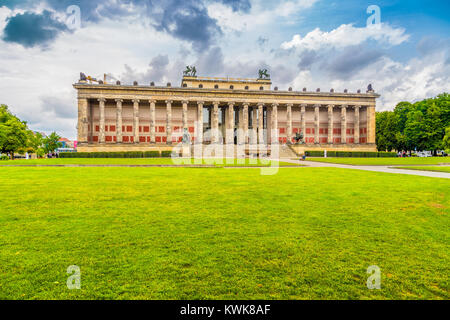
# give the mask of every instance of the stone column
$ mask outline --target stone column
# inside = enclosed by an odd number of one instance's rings
[[[264,144],[264,118],[263,109],[264,105],[263,103],[259,103],[258,106],[258,144]]]
[[[105,105],[106,99],[102,98],[100,98],[99,100],[98,98],[99,104],[100,115],[99,126],[99,131],[100,129],[99,136],[99,143],[105,143]]]
[[[293,136],[292,127],[292,110],[293,104],[287,104],[287,139],[289,145],[290,143],[291,145]]]
[[[306,107],[307,106],[306,104],[302,104],[301,107],[301,132],[303,133],[304,141],[306,141]]]
[[[219,102],[213,102],[213,106],[212,123],[211,128],[212,126],[212,142],[213,144],[217,144],[219,141],[219,118],[218,120],[219,114]]]
[[[243,112],[242,127],[243,139],[242,143],[247,144],[249,143],[249,134],[248,130],[249,126],[249,116],[248,118],[249,112],[248,114],[249,108],[248,103],[244,103],[243,106]]]
[[[319,136],[320,122],[320,105],[315,105],[315,139],[314,139],[316,144],[319,144],[320,142]]]
[[[203,144],[203,121],[204,123],[203,114],[204,101],[200,101],[198,102],[197,103],[198,108],[197,111],[197,122],[196,131],[197,129],[196,136],[196,143],[199,144]]]
[[[152,143],[156,143],[156,100],[149,100],[150,106],[150,142]]]
[[[333,113],[334,105],[329,105],[328,108],[328,144],[333,144],[333,140],[334,134],[333,136],[334,125],[333,121],[334,121]]]
[[[367,106],[367,143],[371,144],[375,144],[376,142],[376,133],[375,135],[376,129],[376,106],[374,105],[372,106]]]
[[[139,139],[140,134],[139,131],[139,102],[141,102],[137,99],[134,99],[133,102],[133,116],[134,122],[133,120],[134,132],[134,143],[138,143],[140,142]]]
[[[116,99],[116,124],[116,143],[121,143],[123,142],[122,135],[122,122],[123,100],[121,99]]]
[[[341,110],[341,143],[346,144],[347,142],[347,107],[349,106],[345,105],[342,105]]]
[[[169,100],[167,100],[166,103],[166,130],[167,144],[172,144],[172,105],[173,101]]]
[[[278,105],[277,103],[273,103],[272,106],[272,117],[271,128],[271,144],[278,144],[279,142],[278,136],[279,138],[278,129]]]
[[[235,103],[233,102],[229,102],[228,105],[226,120],[227,125],[226,126],[226,143],[232,145],[234,145],[234,126],[235,122],[234,115],[234,107]]]
[[[88,105],[89,107],[88,99],[84,98],[78,98],[78,142],[81,143],[89,143],[88,116]]]
[[[256,107],[252,107],[252,139],[251,143],[255,145],[258,143],[257,134],[257,109]]]
[[[354,142],[357,144],[361,143],[360,142],[360,106],[355,106],[355,121],[354,128],[355,132],[354,137]]]
[[[182,117],[183,129],[183,133],[184,135],[184,131],[188,129],[188,101],[182,101]]]

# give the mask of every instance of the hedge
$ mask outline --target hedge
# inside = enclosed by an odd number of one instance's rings
[[[376,158],[397,157],[397,153],[393,152],[364,152],[334,151],[327,151],[327,157],[341,157],[364,158]],[[305,151],[305,155],[311,157],[324,157],[324,151]]]
[[[171,151],[168,151],[168,155],[166,155],[166,151],[163,151],[162,154],[158,151],[147,151],[143,152],[139,151],[131,151],[127,152],[86,152],[64,153],[60,153],[59,156],[61,158],[158,158],[162,156],[165,157],[171,157]]]

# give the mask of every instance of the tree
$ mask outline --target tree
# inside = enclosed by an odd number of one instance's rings
[[[446,134],[445,135],[443,139],[443,146],[446,150],[448,154],[450,151],[450,127],[447,127],[445,131]]]
[[[27,128],[25,124],[16,119],[10,119],[4,123],[0,124],[0,151],[3,153],[9,153],[12,160],[14,159],[14,153],[22,148],[26,147],[28,139]]]
[[[9,153],[12,160],[14,159],[14,153],[21,149],[25,148],[27,144],[28,138],[28,129],[26,123],[21,121],[15,116],[11,114],[6,105],[0,105],[0,153]]]
[[[45,153],[51,153],[62,146],[62,143],[58,141],[62,138],[60,136],[55,133],[57,132],[53,132],[48,136],[43,139],[43,145]]]
[[[394,113],[389,111],[381,112],[376,114],[376,141],[377,147],[379,151],[391,151],[396,148],[397,144],[397,118]]]

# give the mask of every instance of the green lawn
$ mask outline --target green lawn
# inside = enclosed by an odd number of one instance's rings
[[[442,179],[328,168],[280,169],[277,175],[264,176],[254,169],[127,168],[56,168],[2,167],[0,173],[0,299],[420,299],[450,299],[449,271],[450,261],[449,200],[450,181]],[[370,265],[378,265],[382,271],[381,290],[367,290],[367,269]],[[81,290],[68,290],[66,269],[70,264],[81,267]]]
[[[417,166],[409,166],[405,167],[396,167],[394,168],[403,169],[415,170],[426,171],[447,172],[450,173],[450,166],[421,166],[423,167]]]
[[[181,159],[177,159],[175,163],[171,158],[149,158],[145,159],[113,158],[100,159],[92,158],[82,159],[84,158],[76,159],[69,158],[65,159],[46,159],[28,160],[0,161],[0,166],[11,165],[17,166],[20,165],[174,165],[183,164],[214,165],[219,167],[228,166],[301,166],[303,165],[276,161],[271,161],[256,159],[205,159],[201,160],[195,159],[183,159],[183,163],[180,163]]]
[[[307,161],[312,161],[332,163],[354,165],[425,165],[450,164],[450,157],[434,157],[422,158],[418,157],[404,158],[311,158],[307,157]]]

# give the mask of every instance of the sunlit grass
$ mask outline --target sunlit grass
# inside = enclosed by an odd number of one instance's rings
[[[450,234],[449,229],[449,180],[330,168],[281,168],[276,175],[264,176],[256,169],[229,170],[223,169],[155,168],[57,168],[1,167],[0,175],[0,299],[413,299],[426,298],[449,299]],[[382,274],[381,290],[367,290],[367,268],[372,265],[380,266]],[[81,290],[68,290],[66,269],[70,264],[81,267]]]
[[[196,165],[229,166],[298,166],[301,164],[295,164],[279,161],[274,161],[262,159],[226,159],[216,158],[206,159],[161,158],[148,158],[144,159],[140,158],[133,159],[127,158],[66,158],[61,159],[48,159],[0,161],[0,165],[8,166],[35,165],[55,165],[53,166],[62,165],[132,165],[130,166],[139,165]]]

